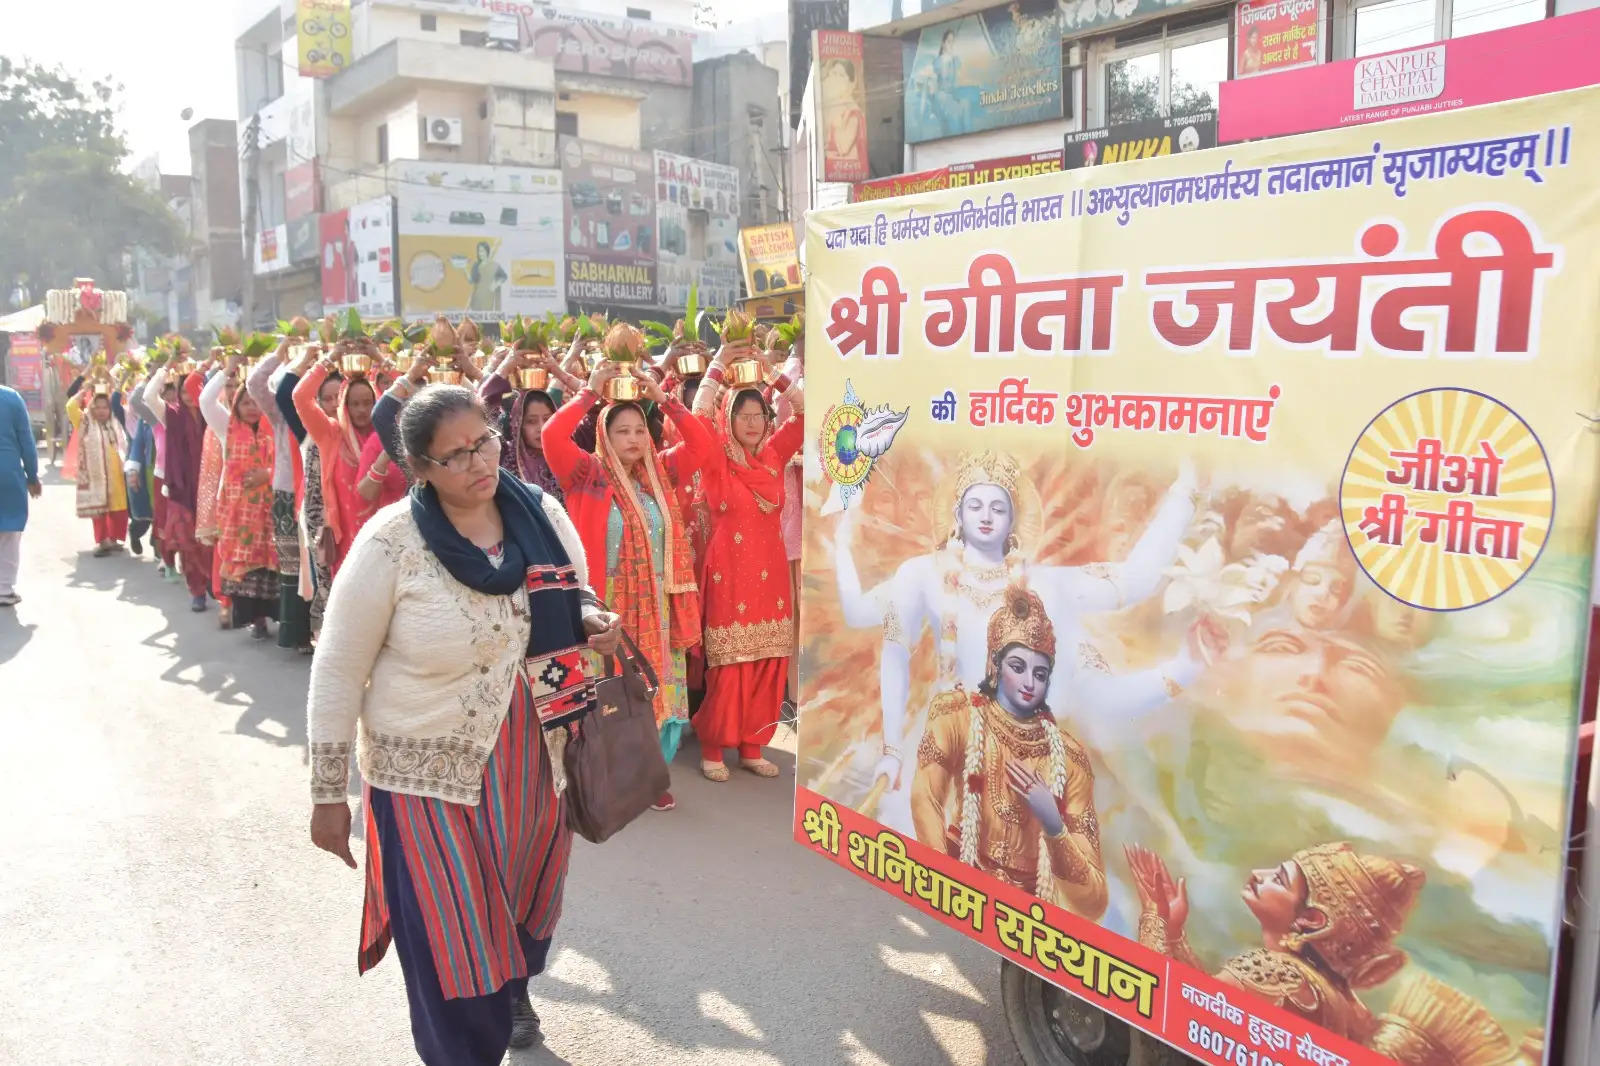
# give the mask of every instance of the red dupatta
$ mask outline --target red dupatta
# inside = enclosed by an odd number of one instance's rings
[[[252,471],[264,470],[270,475],[274,464],[275,448],[272,430],[263,415],[253,426],[238,416],[238,406],[246,396],[245,389],[236,391],[229,427],[217,506],[219,574],[224,580],[237,581],[253,570],[272,568],[276,558],[271,519],[272,489],[270,478],[253,488],[244,488],[244,477]]]

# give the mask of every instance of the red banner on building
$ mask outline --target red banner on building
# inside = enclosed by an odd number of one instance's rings
[[[1596,61],[1594,42],[1600,35],[1600,8],[1396,52],[1314,66],[1277,77],[1235,79],[1220,84],[1219,139],[1224,143],[1278,136],[1505,101],[1570,89],[1600,82],[1600,62]]]
[[[941,167],[933,169],[856,183],[853,190],[852,202],[862,202],[948,188],[951,168]]]
[[[1312,65],[1320,61],[1320,30],[1322,10],[1319,0],[1242,0],[1235,9],[1236,31],[1235,78],[1240,78]]]

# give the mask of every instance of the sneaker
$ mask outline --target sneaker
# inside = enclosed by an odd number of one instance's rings
[[[651,810],[661,812],[669,811],[675,809],[675,801],[670,791],[663,793],[651,806]]]
[[[542,1035],[540,1019],[533,1006],[529,995],[525,989],[522,996],[512,1002],[512,1026],[509,1047],[516,1049],[527,1048],[539,1041]]]
[[[205,595],[200,595],[191,597],[191,612],[200,613],[207,610],[207,601]]]
[[[9,593],[7,594],[0,594],[0,607],[16,607],[21,601],[21,596],[15,593]]]
[[[142,555],[143,551],[143,545],[139,536],[130,536],[131,553],[135,555]]]

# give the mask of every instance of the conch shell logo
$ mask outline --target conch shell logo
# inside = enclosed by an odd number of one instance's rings
[[[843,402],[830,408],[824,418],[818,440],[819,450],[825,474],[833,488],[821,512],[827,514],[848,507],[861,492],[875,462],[888,452],[897,434],[909,417],[909,408],[895,413],[887,404],[868,409],[854,392],[853,384],[847,380]]]

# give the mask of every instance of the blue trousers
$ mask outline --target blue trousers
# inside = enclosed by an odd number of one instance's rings
[[[389,911],[392,937],[406,985],[414,1044],[423,1066],[499,1066],[510,1044],[512,1003],[524,996],[528,979],[514,979],[490,995],[449,1000],[443,997],[419,902],[405,864],[405,855],[385,791],[374,788],[369,793],[383,857],[385,894]],[[519,936],[530,974],[537,975],[544,970],[552,939],[535,940],[519,927]]]

